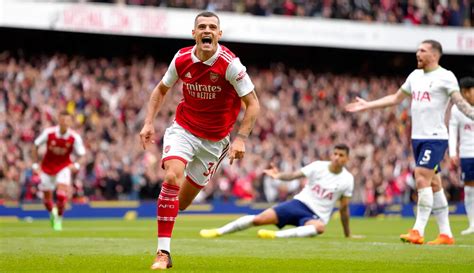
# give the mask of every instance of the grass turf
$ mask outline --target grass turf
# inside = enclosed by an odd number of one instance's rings
[[[385,219],[351,219],[352,233],[366,235],[365,239],[345,239],[342,235],[342,230],[339,220],[335,219],[328,225],[326,233],[315,238],[297,238],[270,240],[264,240],[256,238],[256,228],[214,239],[203,239],[198,236],[199,229],[216,227],[236,218],[238,216],[200,216],[182,215],[176,224],[172,243],[173,265],[172,272],[415,272],[474,272],[474,235],[466,236],[457,235],[467,224],[466,217],[451,217],[451,223],[456,239],[456,246],[444,246],[410,245],[401,243],[397,236],[412,226],[414,219],[389,218]],[[32,222],[0,222],[1,235],[0,240],[0,272],[150,272],[149,267],[153,259],[156,246],[156,225],[154,220],[148,219],[131,221],[117,220],[74,220],[65,218],[63,232],[54,232],[46,219]],[[425,239],[429,240],[434,239],[437,234],[436,224],[432,220],[427,227]]]

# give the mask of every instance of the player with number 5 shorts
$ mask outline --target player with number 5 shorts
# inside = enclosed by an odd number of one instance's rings
[[[416,186],[418,191],[418,198],[416,220],[412,229],[406,234],[399,235],[402,241],[414,244],[424,244],[424,231],[431,213],[435,215],[439,227],[440,235],[434,240],[427,243],[432,245],[447,244],[455,244],[448,218],[448,203],[442,187],[441,178],[439,172],[440,164],[445,154],[448,144],[448,132],[445,122],[445,114],[450,98],[461,112],[472,120],[474,116],[474,110],[463,98],[460,93],[456,77],[452,72],[440,66],[439,61],[442,54],[442,47],[439,42],[432,40],[425,40],[419,46],[416,53],[417,63],[417,69],[412,72],[398,91],[394,94],[372,101],[367,101],[358,97],[355,102],[349,104],[345,107],[347,111],[353,112],[396,105],[401,103],[406,97],[411,97],[412,146],[416,162],[415,175]]]

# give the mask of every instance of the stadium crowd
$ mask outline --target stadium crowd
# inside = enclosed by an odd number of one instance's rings
[[[473,4],[468,0],[410,0],[406,1],[394,0],[280,0],[276,1],[264,0],[149,0],[89,0],[93,2],[103,2],[134,5],[167,7],[174,8],[185,8],[216,11],[223,11],[245,13],[260,16],[278,15],[315,17],[363,21],[368,22],[381,22],[393,24],[424,25],[457,26],[472,27],[471,9]]]
[[[34,201],[39,198],[37,188],[40,179],[31,169],[31,150],[34,138],[46,127],[54,125],[57,112],[63,109],[75,114],[75,130],[83,137],[87,150],[87,163],[75,177],[74,198],[76,202],[91,200],[140,200],[156,199],[163,179],[160,163],[161,139],[165,129],[172,122],[175,108],[181,98],[180,84],[173,88],[155,122],[157,145],[151,150],[144,151],[140,145],[138,133],[143,123],[146,102],[152,89],[166,71],[168,64],[151,58],[88,58],[77,55],[37,55],[28,58],[16,57],[5,51],[0,56],[0,199],[7,200]],[[386,205],[412,201],[413,190],[411,145],[409,141],[410,123],[407,101],[400,106],[373,113],[350,114],[344,112],[343,106],[357,96],[373,99],[396,91],[403,81],[403,77],[361,77],[344,74],[318,73],[308,69],[296,69],[277,63],[264,69],[248,66],[248,71],[256,87],[262,106],[261,115],[247,144],[246,158],[231,165],[225,160],[220,170],[197,198],[197,202],[218,199],[226,200],[235,199],[248,201],[275,202],[287,199],[300,189],[304,181],[281,182],[262,175],[262,170],[272,162],[284,171],[294,170],[316,159],[328,159],[332,146],[337,143],[346,143],[352,148],[349,168],[355,177],[356,185],[353,201],[366,203],[370,213],[375,213]],[[442,173],[450,200],[460,200],[457,174],[449,170],[449,165],[445,162]]]

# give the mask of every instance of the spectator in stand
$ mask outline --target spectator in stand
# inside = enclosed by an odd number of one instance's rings
[[[56,109],[70,107],[75,113],[74,127],[83,138],[87,149],[86,162],[75,178],[84,196],[76,196],[81,200],[96,200],[134,198],[149,200],[156,199],[163,180],[161,172],[157,172],[162,144],[145,153],[137,143],[135,137],[143,122],[144,113],[141,109],[148,97],[147,90],[151,90],[166,71],[167,63],[159,62],[151,58],[87,58],[77,55],[38,55],[27,58],[2,53],[0,64],[0,198],[7,200],[35,201],[39,199],[37,188],[39,182],[37,176],[32,175],[30,154],[33,138],[41,129],[52,125]],[[352,149],[354,158],[347,167],[355,177],[354,202],[362,202],[367,197],[382,193],[385,185],[396,181],[403,202],[410,201],[412,191],[411,187],[412,157],[408,148],[411,124],[407,114],[407,102],[395,108],[372,115],[365,113],[349,116],[340,112],[339,108],[359,94],[372,99],[382,96],[386,92],[394,92],[402,81],[402,77],[378,77],[372,76],[358,77],[342,74],[318,73],[308,70],[300,70],[280,64],[274,64],[267,68],[258,70],[248,65],[248,71],[261,97],[261,115],[249,140],[246,160],[230,165],[224,160],[222,167],[203,194],[201,201],[212,199],[233,200],[233,189],[240,186],[238,181],[256,170],[255,166],[267,167],[266,163],[271,159],[282,170],[297,169],[318,158],[328,160],[330,151],[326,148],[335,143],[346,141]],[[245,188],[252,194],[251,200],[274,202],[293,196],[303,186],[297,183],[286,188],[257,172],[257,176]],[[176,105],[181,98],[180,91],[174,90],[158,119],[163,122],[155,123],[157,135],[162,135],[174,112],[172,105]],[[106,187],[106,181],[116,174],[120,175],[125,165],[129,165],[133,183],[133,192],[125,190],[131,182],[120,182]],[[373,183],[370,187],[367,177],[377,170],[392,173],[390,180]],[[444,180],[451,182],[458,179],[447,172],[442,174]],[[115,99],[101,94],[115,94],[124,93]],[[392,171],[384,170],[381,166],[393,166]],[[398,202],[395,194],[392,202]],[[455,194],[451,198],[461,198]],[[388,198],[382,197],[379,202]]]
[[[332,19],[339,19],[396,24],[429,25],[469,27],[473,25],[471,13],[473,3],[468,0],[436,0],[432,1],[420,0],[401,1],[391,0],[372,1],[366,0],[285,0],[278,1],[260,0],[210,0],[206,1],[202,0],[85,0],[91,2],[98,2],[122,4],[203,10],[214,11],[224,11],[242,13],[247,13],[259,16],[267,16],[272,15],[322,17]]]

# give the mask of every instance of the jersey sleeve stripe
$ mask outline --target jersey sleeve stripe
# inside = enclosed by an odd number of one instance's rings
[[[226,55],[226,54],[225,52],[221,52],[220,56],[229,63],[233,62],[232,61],[232,57],[231,59],[230,55]]]
[[[227,56],[228,58],[232,60],[234,57],[229,53],[225,51],[221,51],[221,54],[223,54]]]

